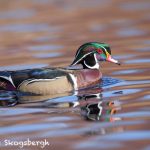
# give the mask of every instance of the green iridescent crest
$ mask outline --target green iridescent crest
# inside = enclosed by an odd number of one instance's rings
[[[104,55],[106,55],[106,50],[110,55],[111,53],[111,52],[108,44],[95,42],[88,42],[90,43],[86,43],[82,45],[81,45],[77,51],[76,56],[75,54],[75,59],[72,64],[72,65],[76,65],[77,64],[88,55],[92,54],[97,53]]]

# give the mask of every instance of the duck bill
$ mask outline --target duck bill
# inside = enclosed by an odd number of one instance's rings
[[[117,60],[113,59],[109,54],[109,56],[106,60],[109,62],[110,62],[120,65],[121,63]]]

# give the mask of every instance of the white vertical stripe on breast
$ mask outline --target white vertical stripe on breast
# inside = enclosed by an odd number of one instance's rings
[[[73,74],[69,73],[70,76],[73,82],[74,89],[77,90],[78,90],[77,79]]]

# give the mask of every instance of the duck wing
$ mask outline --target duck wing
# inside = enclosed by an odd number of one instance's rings
[[[62,70],[55,68],[41,68],[39,69],[31,69],[27,70],[15,71],[10,73],[11,75],[12,80],[15,86],[18,87],[22,82],[27,81],[31,82],[37,80],[35,81],[48,80],[55,80],[59,78],[64,76],[68,76],[68,73],[63,70]]]
[[[30,69],[26,70],[14,71],[0,72],[0,79],[5,80],[6,80],[10,83],[17,89],[24,92],[29,92],[38,94],[42,94],[46,91],[48,91],[48,88],[51,88],[51,90],[56,89],[57,86],[54,85],[59,85],[59,83],[63,84],[58,87],[63,86],[62,87],[65,85],[69,87],[64,87],[67,88],[72,89],[72,80],[69,74],[66,70],[55,68],[42,68],[38,69]],[[35,88],[34,90],[32,89]],[[68,85],[67,84],[68,82]]]

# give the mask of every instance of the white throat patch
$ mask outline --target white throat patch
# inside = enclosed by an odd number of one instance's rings
[[[94,54],[94,58],[96,63],[94,66],[90,66],[87,64],[86,63],[84,60],[84,65],[89,68],[92,69],[99,69],[100,65],[99,67],[99,63],[96,57],[96,54]]]

